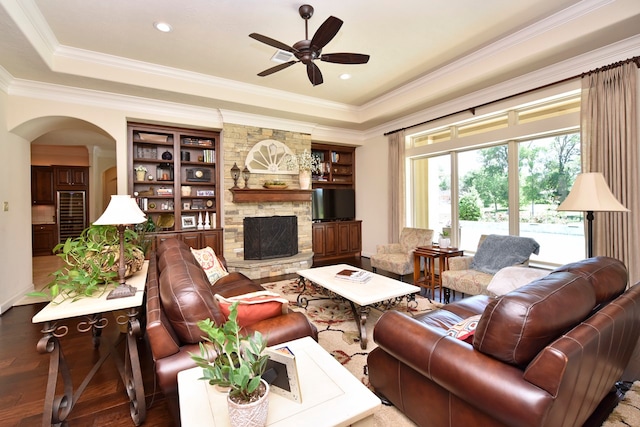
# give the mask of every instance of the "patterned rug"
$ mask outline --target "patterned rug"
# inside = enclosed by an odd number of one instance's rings
[[[373,337],[373,327],[383,312],[377,309],[370,309],[366,324],[366,333],[368,344],[365,350],[361,349],[358,330],[352,312],[350,304],[336,299],[327,299],[321,287],[307,285],[304,295],[308,302],[306,309],[297,306],[297,299],[302,289],[297,279],[263,284],[266,289],[279,293],[288,299],[290,310],[303,312],[319,330],[319,344],[332,355],[348,370],[364,384],[371,388],[366,371],[366,361],[368,353],[376,347]],[[392,425],[395,427],[412,426],[416,425],[398,411],[394,406],[383,406],[374,416],[374,426],[384,427]],[[392,307],[385,307],[385,309],[393,309],[415,315],[432,310],[442,305],[438,303],[432,303],[426,298],[416,296],[415,301],[407,303],[406,299],[394,303]]]
[[[366,324],[366,333],[368,344],[365,350],[361,349],[358,331],[355,323],[350,304],[335,298],[328,300],[322,288],[314,285],[307,285],[304,296],[308,302],[307,308],[297,307],[297,300],[302,288],[295,279],[261,285],[282,295],[289,300],[290,309],[304,313],[319,330],[319,344],[333,356],[366,386],[371,388],[366,370],[366,361],[368,353],[376,347],[373,337],[373,327],[383,312],[374,308],[370,311]],[[640,426],[640,381],[636,381],[625,395],[624,400],[619,403],[602,427],[615,427]],[[374,426],[378,427],[395,426],[393,427],[415,426],[415,424],[394,407],[383,405],[374,416]],[[393,309],[414,315],[436,309],[443,304],[431,302],[426,298],[417,295],[415,301],[408,303],[404,300],[384,309]]]

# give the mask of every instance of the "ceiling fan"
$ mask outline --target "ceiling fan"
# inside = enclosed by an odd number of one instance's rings
[[[295,43],[292,47],[266,36],[255,33],[248,35],[252,38],[275,48],[292,53],[297,59],[276,66],[263,71],[257,75],[263,77],[287,68],[296,63],[301,62],[306,65],[308,77],[311,83],[315,86],[323,83],[322,73],[314,61],[316,59],[327,62],[343,64],[362,64],[367,63],[369,59],[369,55],[354,53],[332,53],[322,54],[322,49],[334,38],[344,22],[338,18],[331,16],[324,21],[310,41],[308,35],[308,20],[313,16],[314,8],[309,5],[302,5],[299,9],[299,14],[305,21],[305,39]]]

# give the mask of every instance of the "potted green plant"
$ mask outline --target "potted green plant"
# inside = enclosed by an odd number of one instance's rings
[[[58,295],[62,295],[65,299],[70,298],[75,299],[92,296],[97,292],[102,293],[112,284],[117,285],[117,274],[119,263],[119,236],[115,226],[107,225],[92,225],[82,231],[81,235],[75,238],[68,238],[64,243],[60,243],[54,247],[53,252],[64,260],[65,265],[53,273],[54,279],[47,285],[48,293],[44,291],[30,293],[29,296],[41,296],[54,298]],[[144,254],[137,243],[138,235],[133,230],[125,229],[125,261],[127,268],[126,277],[141,269],[144,262]]]
[[[443,230],[440,236],[439,242],[439,246],[443,248],[447,248],[450,247],[451,243],[450,237],[450,228],[443,228]]]
[[[266,345],[266,340],[260,332],[256,331],[251,335],[244,335],[240,333],[241,328],[237,322],[237,302],[231,305],[229,317],[224,324],[219,326],[210,319],[206,319],[198,322],[198,326],[204,333],[204,342],[200,342],[200,355],[191,354],[191,358],[203,369],[203,376],[200,380],[207,380],[209,384],[229,388],[227,397],[231,426],[265,426],[267,417],[269,385],[261,378],[266,368],[268,357],[264,352]],[[249,416],[243,415],[238,416],[238,411],[257,411],[254,415]],[[252,424],[247,424],[247,420],[252,420]]]

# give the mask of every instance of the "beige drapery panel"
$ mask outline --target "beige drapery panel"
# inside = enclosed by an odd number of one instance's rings
[[[399,236],[401,231],[405,224],[405,144],[404,131],[399,131],[388,135],[389,157],[389,202],[389,228],[389,242],[394,243],[399,242]]]
[[[637,262],[640,258],[640,178],[640,168],[638,144],[637,109],[637,80],[638,68],[635,62],[629,61],[597,70],[582,77],[581,134],[583,172],[602,172],[612,192],[623,205],[630,209],[630,213],[606,212],[594,212],[595,218],[593,222],[593,241],[594,255],[609,256],[623,261],[629,271],[630,285],[640,280],[640,269]]]

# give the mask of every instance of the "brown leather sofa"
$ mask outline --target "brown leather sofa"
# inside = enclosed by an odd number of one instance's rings
[[[188,246],[179,239],[167,239],[158,248],[157,253],[151,253],[146,288],[146,331],[155,364],[155,369],[158,383],[167,400],[176,426],[180,424],[177,382],[177,373],[196,366],[189,353],[199,354],[198,343],[202,334],[196,323],[209,317],[217,323],[224,323],[225,319],[214,296],[215,293],[229,297],[265,289],[240,273],[233,272],[217,281],[212,288],[203,270],[192,255]],[[249,333],[254,330],[258,330],[267,337],[268,346],[311,335],[317,342],[317,330],[302,313],[289,312],[284,314],[254,323],[244,329]]]
[[[414,318],[392,311],[385,313],[374,327],[374,339],[378,346],[368,357],[370,382],[378,394],[386,398],[419,426],[546,426],[553,427],[582,426],[621,377],[635,348],[640,330],[640,285],[626,291],[627,271],[622,263],[611,258],[597,257],[560,267],[549,275],[498,298],[480,295],[467,298]],[[472,344],[447,335],[447,330],[462,320],[481,313]]]

